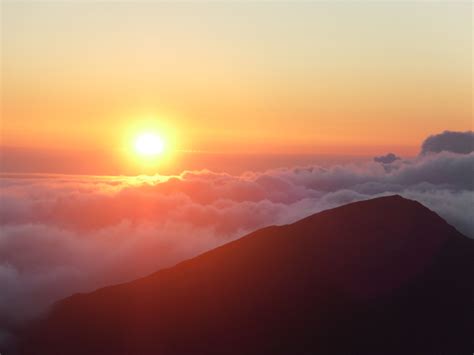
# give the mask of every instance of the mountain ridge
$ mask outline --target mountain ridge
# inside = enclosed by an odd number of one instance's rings
[[[169,268],[128,283],[106,287],[87,294],[76,294],[56,304],[49,315],[34,326],[22,338],[19,353],[54,354],[55,348],[70,353],[108,354],[149,353],[164,354],[315,353],[380,352],[383,345],[368,339],[363,329],[372,332],[395,350],[410,351],[412,346],[420,354],[425,349],[467,350],[474,345],[467,335],[471,325],[469,307],[473,305],[474,288],[467,278],[473,275],[474,244],[433,212],[417,202],[396,195],[353,203],[318,213],[288,225],[267,227]],[[409,327],[410,311],[414,320],[424,304],[428,289],[450,296],[445,287],[454,288],[460,302],[450,307],[458,309],[453,320],[459,323],[457,333],[442,325],[443,333],[433,328],[432,335],[450,334],[443,343],[439,338],[424,344],[416,341],[423,339],[427,342],[426,329],[415,337],[405,332],[403,326]],[[442,298],[429,309],[453,321],[448,312],[438,309],[443,303]],[[373,318],[392,330],[384,332],[373,324]],[[429,285],[426,290],[419,285]],[[408,312],[400,305],[406,305]]]

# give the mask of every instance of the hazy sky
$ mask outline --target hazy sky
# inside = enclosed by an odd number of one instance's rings
[[[472,11],[470,2],[206,2],[58,1],[54,2],[2,1],[2,146],[72,150],[95,149],[114,151],[123,149],[138,131],[152,127],[162,131],[175,149],[226,152],[346,153],[377,154],[392,150],[402,154],[415,154],[421,142],[427,135],[445,130],[472,130]]]

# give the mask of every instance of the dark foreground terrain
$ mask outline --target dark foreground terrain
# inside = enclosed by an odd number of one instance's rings
[[[351,204],[316,214],[290,225],[265,228],[192,259],[133,282],[104,288],[88,294],[78,294],[57,303],[46,317],[34,323],[20,335],[17,353],[36,355],[112,354],[116,355],[163,354],[324,354],[473,354],[474,347],[474,241],[463,236],[437,215],[418,203],[395,195]]]

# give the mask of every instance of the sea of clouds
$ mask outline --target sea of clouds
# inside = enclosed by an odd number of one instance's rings
[[[267,225],[290,223],[314,213],[355,201],[383,195],[396,194],[419,201],[439,214],[466,235],[474,239],[474,132],[445,132],[425,139],[417,158],[406,160],[391,153],[362,164],[346,164],[327,167],[309,166],[275,169],[264,172],[247,172],[238,176],[208,171],[187,171],[178,176],[118,177],[23,175],[6,175],[1,178],[0,213],[0,329],[44,310],[51,302],[76,292],[89,291],[102,286],[130,280],[171,265]]]

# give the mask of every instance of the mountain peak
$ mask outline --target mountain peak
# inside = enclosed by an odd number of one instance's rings
[[[25,354],[130,354],[257,354],[268,353],[285,354],[330,353],[427,353],[444,350],[454,353],[472,349],[472,328],[474,253],[473,243],[420,203],[395,195],[354,203],[321,212],[289,225],[267,227],[168,269],[129,283],[104,288],[89,294],[76,295],[57,304],[48,316],[29,329],[22,339],[21,352]]]

